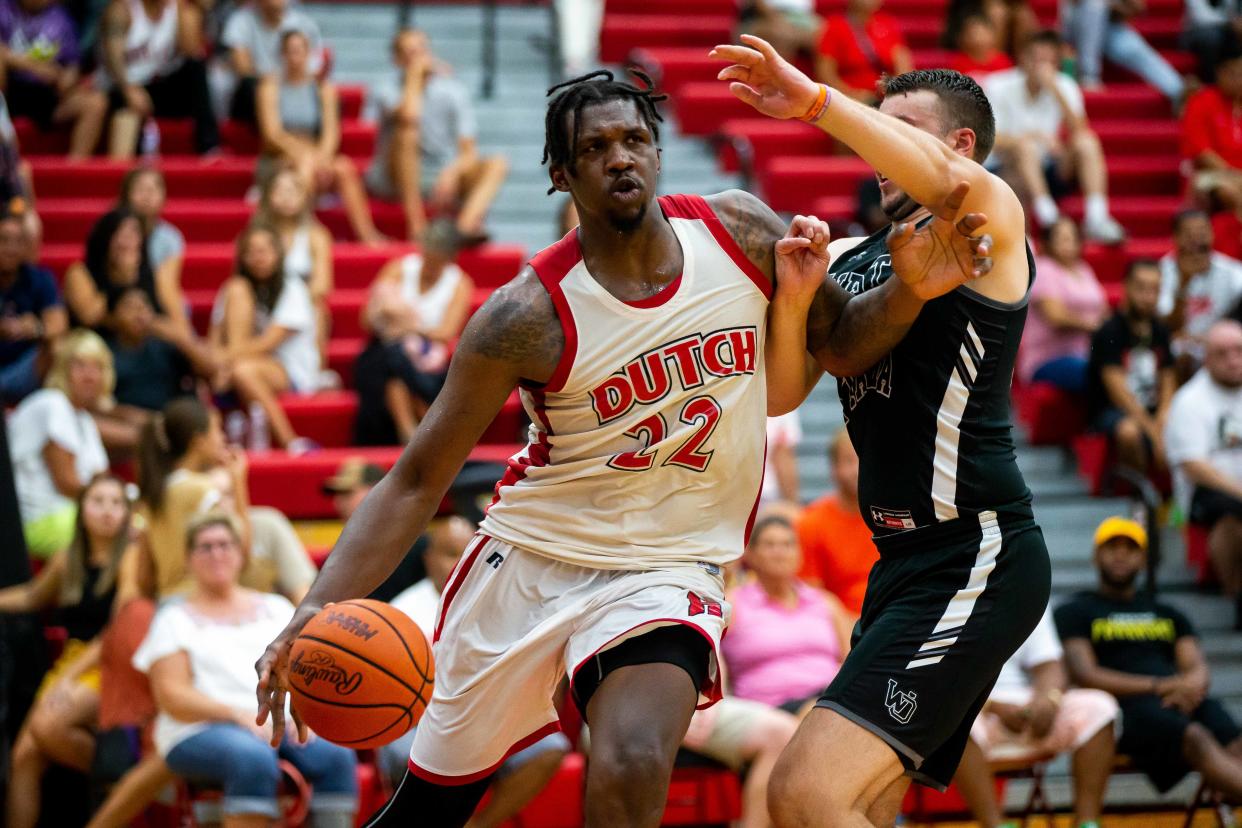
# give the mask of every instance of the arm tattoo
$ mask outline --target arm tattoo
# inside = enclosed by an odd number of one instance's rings
[[[564,335],[550,296],[531,270],[526,270],[517,278],[494,293],[469,323],[460,341],[459,348],[486,358],[511,364],[522,378],[543,382],[552,374],[565,346]]]
[[[784,236],[786,225],[774,211],[754,195],[742,190],[729,190],[708,198],[724,226],[750,261],[754,264],[774,283],[775,279],[775,243]]]

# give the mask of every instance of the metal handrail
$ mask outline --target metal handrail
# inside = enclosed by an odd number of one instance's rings
[[[1162,558],[1161,537],[1159,522],[1159,510],[1164,498],[1149,478],[1129,468],[1118,466],[1112,470],[1113,477],[1129,484],[1135,492],[1142,515],[1135,515],[1135,519],[1144,524],[1148,536],[1146,592],[1154,597],[1158,590],[1157,572]]]

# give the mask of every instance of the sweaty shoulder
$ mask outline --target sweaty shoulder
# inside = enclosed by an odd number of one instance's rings
[[[511,281],[493,293],[466,326],[458,346],[460,352],[507,364],[513,368],[517,377],[539,383],[546,383],[556,370],[565,346],[565,336],[550,295],[532,268],[527,266]]]
[[[751,193],[738,189],[732,189],[705,198],[723,225],[746,256],[770,281],[774,281],[775,271],[775,244],[785,233],[786,225],[768,205]]]

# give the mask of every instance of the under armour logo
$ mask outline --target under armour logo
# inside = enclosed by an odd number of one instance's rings
[[[891,716],[898,722],[904,725],[910,722],[917,708],[917,694],[909,691],[898,691],[896,680],[889,678],[888,683],[888,689],[885,704]]]
[[[718,617],[722,617],[722,609],[719,603],[711,600],[703,599],[694,592],[688,592],[689,604],[688,615],[693,616],[705,613]]]
[[[486,560],[487,564],[491,565],[493,569],[498,569],[500,565],[504,561],[504,557],[498,552],[494,551]]]

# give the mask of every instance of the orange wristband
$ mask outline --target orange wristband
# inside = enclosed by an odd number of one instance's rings
[[[799,119],[805,122],[812,123],[816,122],[821,116],[831,100],[831,90],[824,84],[819,84],[819,91],[815,101],[804,115],[802,115]]]

